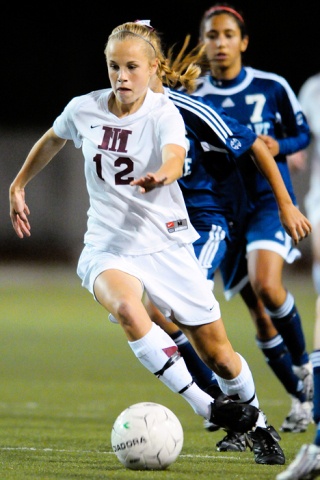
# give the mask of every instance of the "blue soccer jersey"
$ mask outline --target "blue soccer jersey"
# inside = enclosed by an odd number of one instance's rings
[[[225,266],[222,272],[226,292],[232,291],[238,285],[247,280],[247,266],[242,253],[245,247],[244,242],[244,227],[246,220],[248,202],[242,176],[237,165],[239,159],[250,166],[254,164],[248,152],[257,137],[255,133],[227,115],[223,110],[215,107],[210,100],[188,95],[172,90],[168,94],[180,111],[184,119],[189,143],[189,150],[185,162],[184,175],[179,180],[190,218],[200,237],[194,244],[195,252],[209,280],[213,281],[215,272],[223,262]],[[225,258],[226,251],[233,251],[232,262],[228,262]]]
[[[275,159],[292,200],[296,205],[296,200],[287,163],[286,156],[294,152],[305,148],[310,143],[310,130],[297,98],[286,80],[278,75],[250,68],[244,67],[236,78],[229,80],[216,80],[209,74],[199,79],[195,95],[199,95],[207,101],[211,101],[218,108],[223,108],[225,112],[249,128],[258,135],[268,135],[278,140],[280,150]],[[278,213],[278,207],[271,188],[269,184],[260,172],[250,163],[238,161],[248,199],[248,213],[245,229],[246,250],[265,249],[274,251],[283,257],[287,262],[291,262],[300,257],[300,252],[292,247],[291,239],[286,233],[280,221]],[[243,285],[244,279],[240,280],[241,276],[237,270],[236,262],[243,264],[239,259],[237,241],[237,234],[232,247],[225,255],[225,260],[220,267],[225,284],[227,299],[239,291]],[[238,286],[231,278],[239,278]],[[233,260],[236,255],[237,262]],[[235,268],[231,269],[234,262]]]
[[[297,98],[286,80],[282,77],[273,73],[265,72],[244,66],[238,76],[231,80],[215,80],[210,74],[199,79],[195,95],[199,95],[214,102],[217,107],[222,107],[226,113],[248,127],[257,134],[268,135],[278,140],[280,153],[275,157],[287,188],[293,201],[296,201],[285,156],[307,147],[310,141],[310,130]],[[259,172],[255,173],[254,189],[252,189],[252,172],[244,171],[244,178],[251,179],[246,184],[248,191],[252,193],[254,202],[261,200],[263,195],[267,195],[274,208],[278,209],[269,184]]]
[[[246,208],[247,202],[244,193],[243,180],[237,165],[237,158],[242,157],[240,162],[255,166],[248,152],[257,137],[255,133],[246,128],[237,121],[227,116],[223,110],[215,107],[209,99],[187,95],[170,89],[169,96],[179,109],[185,122],[190,148],[185,162],[184,175],[179,181],[191,220],[196,229],[205,230],[210,230],[214,219],[225,217],[231,222],[239,218],[239,212]]]

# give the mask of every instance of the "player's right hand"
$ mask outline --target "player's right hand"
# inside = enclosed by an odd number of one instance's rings
[[[25,194],[24,189],[16,190],[10,189],[10,216],[13,227],[15,231],[19,238],[30,237],[31,235],[31,227],[27,217],[30,213],[29,209],[25,202]]]

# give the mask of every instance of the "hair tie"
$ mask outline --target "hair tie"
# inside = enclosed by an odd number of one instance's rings
[[[136,23],[142,25],[143,25],[150,29],[150,31],[154,31],[155,30],[150,24],[150,20],[136,20],[132,23]]]
[[[225,6],[215,6],[213,7],[212,7],[205,12],[204,17],[205,18],[209,17],[210,15],[216,13],[214,12],[225,11],[231,13],[238,18],[241,22],[241,23],[245,24],[243,17],[235,10],[232,8]]]

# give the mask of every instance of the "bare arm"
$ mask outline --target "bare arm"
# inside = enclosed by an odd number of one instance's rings
[[[29,181],[37,175],[53,158],[61,149],[65,145],[66,140],[62,139],[55,134],[51,127],[34,145],[28,155],[22,167],[10,186],[9,192],[10,210],[10,215],[13,227],[19,238],[30,235],[30,225],[28,219],[30,211],[25,201],[25,188]]]
[[[308,220],[293,203],[287,190],[277,165],[274,159],[270,153],[263,140],[257,138],[251,148],[254,155],[254,161],[259,169],[268,181],[272,189],[279,208],[279,214],[282,224],[286,231],[292,238],[295,244],[310,234],[312,229],[311,224]]]
[[[280,148],[278,141],[274,138],[270,136],[266,135],[259,135],[259,138],[263,140],[271,154],[274,157],[279,154]]]
[[[132,181],[129,185],[140,187],[140,192],[145,193],[157,187],[169,184],[181,177],[183,172],[183,168],[186,152],[184,148],[178,145],[172,144],[164,145],[162,152],[162,165],[155,173],[149,172],[143,177]]]

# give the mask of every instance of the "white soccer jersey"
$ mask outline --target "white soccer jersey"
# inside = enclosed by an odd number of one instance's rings
[[[305,205],[308,218],[314,226],[320,222],[320,109],[320,73],[316,74],[316,75],[309,77],[303,85],[299,93],[299,99],[313,135],[312,146],[309,147],[310,170],[310,183],[309,190],[305,198]]]
[[[320,114],[319,110],[320,106],[320,73],[309,78],[303,85],[299,93],[299,99],[310,126],[311,131],[313,135],[314,148],[312,169],[314,168],[317,173],[317,176],[320,177]],[[312,182],[312,175],[311,180]]]
[[[129,186],[132,180],[158,170],[162,163],[161,149],[167,144],[177,144],[187,149],[184,122],[177,108],[165,95],[148,90],[144,103],[137,112],[122,118],[117,117],[108,110],[108,99],[112,89],[103,89],[72,99],[52,126],[59,137],[73,141],[77,148],[82,147],[85,163],[85,177],[90,200],[87,229],[83,242],[105,251],[133,255],[147,254],[159,251],[173,244],[193,243],[199,236],[190,221],[178,182],[141,194],[136,186]]]

